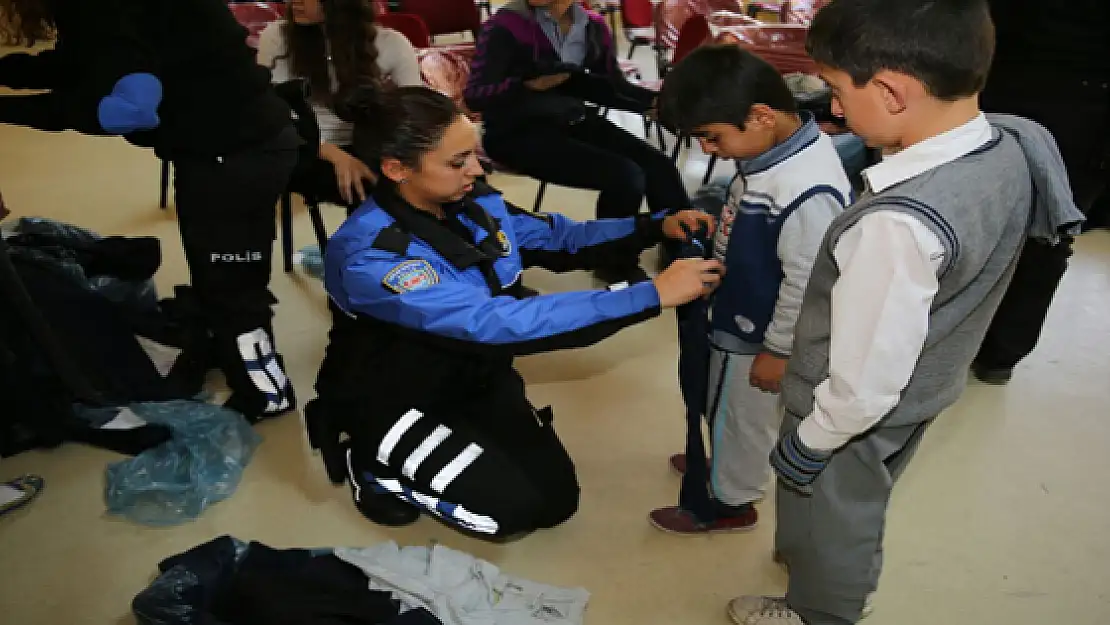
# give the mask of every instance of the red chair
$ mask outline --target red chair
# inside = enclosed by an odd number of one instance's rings
[[[805,48],[805,42],[809,27],[801,24],[757,24],[721,28],[717,38],[719,42],[737,44],[760,56],[774,67],[781,73],[799,72],[809,74],[817,74],[816,64],[808,55]]]
[[[631,59],[636,49],[644,44],[649,46],[655,44],[654,17],[654,9],[650,0],[620,0],[621,23],[623,32],[631,47],[627,58]]]
[[[238,22],[248,30],[247,43],[253,48],[257,47],[258,38],[262,30],[269,24],[282,18],[285,14],[286,6],[284,2],[229,2],[229,7]]]
[[[418,15],[425,23],[432,37],[444,34],[470,32],[476,40],[481,26],[481,18],[479,10],[473,0],[401,0],[399,7],[401,12]]]
[[[695,14],[685,21],[680,30],[675,45],[671,65],[678,63],[697,48],[713,40],[708,19],[703,14]],[[671,160],[677,162],[683,143],[689,149],[691,141],[689,137],[678,134]],[[662,87],[662,80],[649,87],[657,90]]]
[[[406,37],[416,49],[431,47],[431,35],[427,26],[418,15],[403,13],[382,13],[377,16],[377,22],[382,26],[398,31]]]

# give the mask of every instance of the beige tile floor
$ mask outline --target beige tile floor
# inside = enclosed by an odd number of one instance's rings
[[[674,502],[678,484],[665,459],[682,445],[682,408],[676,386],[673,318],[668,315],[624,332],[593,348],[521,359],[533,402],[555,405],[559,430],[578,465],[583,489],[581,512],[566,525],[506,546],[492,546],[462,537],[427,519],[403,530],[386,530],[365,522],[352,507],[347,491],[331,486],[305,443],[299,414],[257,426],[265,441],[233,498],[209,510],[194,524],[152,530],[106,516],[102,496],[105,466],[120,456],[77,445],[0,460],[0,476],[37,471],[49,482],[44,495],[30,508],[0,520],[0,624],[130,624],[129,600],[151,580],[159,559],[225,533],[278,546],[365,545],[388,539],[414,545],[436,540],[493,561],[513,573],[554,584],[583,586],[593,593],[586,623],[594,625],[724,624],[724,603],[738,592],[780,593],[786,578],[769,557],[774,524],[772,503],[762,504],[762,526],[748,534],[687,538],[661,534],[646,523],[647,510]],[[870,625],[1107,625],[1110,621],[1110,369],[1110,232],[1083,236],[1040,345],[1005,389],[972,384],[963,399],[935,425],[897,490],[889,520],[886,571]],[[187,278],[172,211],[157,209],[158,163],[152,155],[118,140],[40,133],[0,125],[0,187],[16,215],[39,215],[79,224],[106,234],[153,235],[164,241],[164,263],[156,280],[163,293]],[[283,274],[276,256],[272,288],[280,299],[275,330],[302,401],[309,399],[326,340],[327,320],[321,284],[301,273]],[[583,219],[591,213],[591,194],[554,188],[544,206]],[[586,274],[557,276],[531,270],[528,283],[545,291],[591,287]],[[513,200],[529,206],[536,186],[525,179],[498,177],[494,181]],[[313,241],[307,215],[296,212],[297,245]],[[685,165],[690,181],[699,180],[705,160],[694,156]],[[324,209],[333,228],[340,210]]]

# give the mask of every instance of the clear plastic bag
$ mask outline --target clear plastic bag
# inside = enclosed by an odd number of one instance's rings
[[[297,254],[297,261],[305,272],[311,276],[322,280],[324,276],[324,260],[323,255],[318,245],[313,244],[302,248]]]
[[[228,409],[198,401],[174,401],[137,404],[130,407],[137,415],[148,422],[169,426],[175,433],[170,441],[132,458],[108,466],[105,495],[108,512],[144,525],[167,526],[194,520],[208,507],[231,496],[237,488],[243,472],[261,441],[244,417]]]

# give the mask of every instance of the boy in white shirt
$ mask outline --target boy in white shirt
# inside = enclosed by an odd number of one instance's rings
[[[1014,270],[1026,238],[1055,239],[1081,222],[1052,136],[1031,121],[1005,116],[984,117],[977,102],[991,64],[994,36],[985,0],[837,0],[819,12],[809,32],[807,47],[834,93],[834,113],[843,115],[854,132],[888,156],[863,173],[867,187],[860,200],[833,222],[817,254],[795,331],[793,353],[781,388],[785,412],[780,439],[770,458],[778,477],[776,549],[790,572],[786,598],[740,597],[727,606],[731,618],[740,625],[843,625],[859,622],[880,575],[885,514],[894,482],[906,467],[929,424],[961,395],[970,365]]]

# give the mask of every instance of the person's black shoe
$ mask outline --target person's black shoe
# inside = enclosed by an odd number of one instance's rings
[[[373,483],[367,480],[363,471],[355,469],[353,463],[347,463],[349,481],[351,486],[352,496],[355,506],[364,517],[377,524],[392,527],[400,527],[409,525],[416,522],[421,516],[420,509],[406,501],[401,499],[392,493],[379,491]],[[345,444],[343,456],[348,458]]]
[[[370,486],[360,480],[352,480],[352,495],[355,506],[364,517],[377,524],[392,527],[401,527],[409,525],[419,520],[421,513],[418,508],[390,493],[383,493],[377,492]]]
[[[985,384],[998,385],[1005,385],[1012,379],[1013,368],[997,367],[988,367],[978,363],[973,363],[971,369],[974,377]]]

